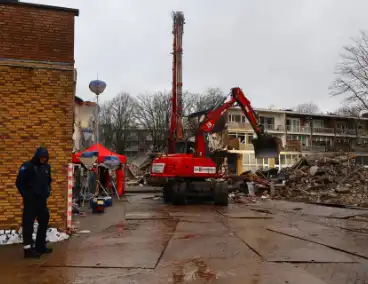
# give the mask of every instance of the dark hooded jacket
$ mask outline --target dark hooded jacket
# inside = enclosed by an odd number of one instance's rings
[[[39,147],[36,151],[35,154],[31,160],[25,163],[20,167],[16,181],[16,186],[23,198],[31,197],[47,198],[50,196],[51,188],[51,168],[49,164],[48,165],[49,154],[47,149],[43,147]],[[48,161],[44,164],[40,163],[40,157],[46,157]]]

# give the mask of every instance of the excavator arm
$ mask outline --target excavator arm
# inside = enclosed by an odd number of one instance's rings
[[[249,122],[257,136],[257,138],[252,141],[254,148],[256,158],[270,158],[279,156],[281,141],[277,138],[269,135],[264,132],[264,129],[260,122],[256,113],[252,107],[250,101],[245,96],[243,92],[239,87],[236,87],[231,90],[230,99],[224,102],[212,111],[208,112],[205,118],[201,123],[196,134],[196,143],[195,147],[196,151],[196,156],[204,156],[205,152],[206,144],[204,135],[212,131],[216,123],[226,111],[236,103],[239,105]]]

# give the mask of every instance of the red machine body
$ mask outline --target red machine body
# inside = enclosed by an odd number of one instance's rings
[[[213,160],[207,157],[197,157],[193,154],[188,154],[184,153],[182,154],[176,153],[178,154],[170,154],[156,158],[153,162],[151,170],[151,177],[168,178],[201,178],[199,179],[208,178],[218,178],[219,176],[216,169],[216,165]]]

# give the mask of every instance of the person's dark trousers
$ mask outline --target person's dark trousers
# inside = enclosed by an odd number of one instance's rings
[[[23,222],[23,232],[24,248],[33,248],[33,241],[32,236],[34,228],[34,222],[37,217],[38,223],[38,228],[36,240],[35,245],[35,250],[40,253],[48,252],[46,246],[46,235],[50,216],[49,215],[49,211],[47,207],[47,198],[39,197],[24,197]]]

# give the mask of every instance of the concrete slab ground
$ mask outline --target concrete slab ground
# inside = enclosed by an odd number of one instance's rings
[[[322,206],[272,201],[261,202],[254,205],[231,204],[228,208],[221,208],[210,205],[191,205],[183,207],[167,205],[148,194],[134,194],[121,201],[117,201],[101,215],[89,214],[85,217],[79,217],[74,220],[81,230],[91,230],[86,234],[79,234],[64,242],[52,245],[55,250],[53,254],[34,261],[22,259],[22,249],[20,245],[0,247],[0,283],[11,284],[38,283],[67,284],[102,283],[106,284],[135,283],[193,283],[292,284],[316,284],[331,283],[335,284],[368,283],[368,261],[367,248],[368,234],[357,229],[366,227],[366,222],[354,220],[354,216],[365,212],[336,208],[330,209]],[[348,229],[342,229],[347,225],[340,222],[349,222]]]

